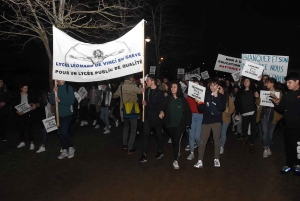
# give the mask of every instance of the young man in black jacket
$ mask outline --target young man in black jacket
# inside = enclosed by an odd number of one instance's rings
[[[147,155],[149,140],[150,133],[152,127],[153,129],[154,127],[157,138],[158,144],[158,151],[155,157],[157,159],[161,158],[164,154],[163,153],[163,149],[162,126],[162,121],[159,117],[159,112],[161,111],[164,100],[164,95],[162,91],[157,87],[156,82],[156,77],[153,75],[149,75],[146,80],[147,88],[145,92],[145,100],[142,101],[142,103],[145,107],[145,118],[143,128],[143,148],[142,155],[140,159],[140,162],[146,162],[147,160]]]
[[[300,174],[300,123],[299,125],[300,119],[300,96],[299,83],[300,77],[298,73],[293,72],[287,75],[285,79],[289,92],[283,95],[281,99],[277,98],[274,94],[271,94],[275,107],[275,110],[283,115],[283,120],[285,128],[285,132],[284,135],[285,139],[286,161],[286,165],[282,168],[281,172],[284,173],[290,172],[293,169],[296,174]]]

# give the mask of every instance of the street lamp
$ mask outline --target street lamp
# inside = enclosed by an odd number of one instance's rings
[[[148,42],[152,41],[151,40],[150,37],[146,37],[145,41]]]

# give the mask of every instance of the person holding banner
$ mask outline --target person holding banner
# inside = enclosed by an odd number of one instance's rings
[[[198,149],[198,160],[194,167],[197,168],[203,168],[203,159],[206,147],[211,131],[213,132],[214,146],[215,147],[214,152],[214,167],[220,167],[220,163],[219,159],[220,153],[220,138],[222,123],[222,113],[226,107],[226,100],[223,94],[219,93],[219,89],[220,81],[216,78],[212,78],[209,82],[209,89],[205,95],[204,103],[197,100],[198,106],[198,110],[200,113],[204,113],[203,116],[201,133],[200,146]]]
[[[236,96],[235,103],[235,107],[236,111],[235,115],[235,120],[239,120],[239,115],[243,116],[242,117],[242,133],[243,137],[240,145],[243,146],[247,141],[248,132],[249,124],[251,125],[251,132],[249,140],[250,142],[250,152],[253,153],[255,152],[254,148],[254,144],[256,132],[256,117],[257,111],[256,100],[255,96],[259,95],[258,94],[255,87],[254,82],[255,81],[251,79],[246,77],[241,88],[237,94]]]
[[[73,148],[72,137],[70,130],[73,112],[73,105],[75,101],[75,97],[73,87],[72,87],[63,80],[57,80],[58,86],[53,88],[53,90],[50,95],[49,102],[53,106],[56,102],[58,105],[58,114],[55,114],[56,116],[59,115],[59,121],[58,132],[60,139],[62,150],[61,154],[58,157],[58,159],[62,159],[66,157],[71,158],[73,158],[75,154],[75,149]],[[57,97],[54,96],[57,91]]]
[[[290,91],[281,98],[276,97],[275,94],[271,94],[272,100],[275,106],[275,111],[276,111],[283,115],[285,130],[284,132],[286,157],[286,162],[285,166],[281,169],[281,173],[287,173],[293,170],[296,175],[300,175],[300,122],[300,89],[299,87],[300,77],[298,73],[293,72],[288,74],[285,78],[286,84]]]
[[[188,104],[186,98],[184,98],[180,83],[173,82],[169,91],[170,95],[166,97],[162,109],[159,114],[159,118],[164,119],[164,122],[171,136],[173,147],[173,169],[179,169],[178,158],[180,154],[181,140],[182,136],[186,129],[191,127],[192,119],[192,113]]]
[[[23,83],[20,87],[21,93],[17,94],[14,101],[14,105],[15,107],[23,103],[26,103],[30,105],[30,110],[26,113],[22,111],[15,110],[16,115],[16,119],[18,127],[19,128],[21,141],[17,148],[21,148],[25,146],[25,132],[28,134],[30,142],[30,150],[34,150],[35,146],[34,145],[34,137],[32,129],[33,119],[33,112],[31,111],[35,110],[36,106],[34,105],[38,102],[36,99],[35,94],[31,93],[28,93],[28,85]]]
[[[275,128],[277,124],[281,119],[282,115],[278,113],[274,110],[274,107],[260,106],[257,112],[257,116],[256,121],[261,123],[262,133],[263,153],[263,158],[267,158],[268,156],[272,155],[270,148],[272,142],[273,134]],[[267,78],[265,81],[266,88],[272,93],[279,92],[280,94],[280,98],[282,97],[282,93],[281,91],[277,89],[277,82],[275,78]],[[262,100],[261,99],[257,93],[256,95],[256,105],[260,105]],[[272,97],[268,97],[269,100]]]

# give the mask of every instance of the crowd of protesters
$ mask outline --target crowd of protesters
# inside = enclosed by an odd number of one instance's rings
[[[74,97],[79,88],[62,80],[58,80],[58,85],[49,92],[38,98],[32,92],[27,84],[20,85],[20,90],[13,99],[2,78],[0,81],[0,136],[2,141],[7,141],[7,134],[8,116],[11,110],[19,130],[20,142],[16,148],[23,148],[26,144],[26,133],[28,137],[31,150],[35,150],[33,127],[33,114],[37,107],[45,108],[45,119],[57,114],[53,106],[58,104],[59,124],[57,132],[60,140],[61,147],[59,159],[75,157],[75,149],[72,141],[71,126],[77,121],[82,128],[90,123],[98,130],[104,123],[103,134],[109,134],[112,120],[117,128],[122,121],[123,129],[123,140],[122,149],[126,150],[129,155],[137,152],[135,143],[136,135],[140,133],[142,146],[140,162],[145,163],[148,159],[149,136],[155,133],[157,141],[157,152],[154,158],[159,159],[164,156],[163,132],[167,134],[173,146],[173,169],[180,169],[179,160],[183,138],[188,144],[185,150],[190,152],[186,160],[193,160],[196,156],[194,149],[198,148],[197,159],[194,168],[202,168],[207,141],[212,141],[214,145],[214,156],[212,164],[216,167],[221,167],[220,155],[225,154],[226,138],[229,128],[236,134],[236,139],[240,141],[240,147],[249,144],[249,150],[251,154],[255,153],[254,145],[258,139],[262,141],[261,153],[263,158],[269,158],[272,154],[271,148],[275,127],[279,124],[284,127],[284,139],[286,154],[286,163],[281,170],[282,174],[292,171],[300,175],[300,95],[299,84],[300,76],[296,73],[290,73],[285,78],[285,84],[280,83],[266,75],[261,76],[261,80],[257,81],[243,76],[238,82],[230,79],[211,78],[203,81],[193,77],[184,82],[187,86],[191,82],[206,88],[205,100],[195,99],[187,95],[187,90],[182,90],[179,80],[168,81],[168,78],[158,79],[153,75],[149,75],[143,84],[132,75],[126,75],[122,83],[113,83],[105,82],[99,88],[97,82],[90,83],[89,87],[85,86],[88,92],[86,96],[79,101]],[[124,117],[123,105],[128,102],[138,102],[140,110],[145,112],[142,119],[142,112],[134,118]],[[274,107],[261,106],[260,90],[271,92],[269,99],[273,102]],[[41,145],[36,152],[41,153],[46,151],[47,130],[41,131],[42,137]],[[15,109],[15,106],[26,102],[30,105],[29,112],[23,113]]]

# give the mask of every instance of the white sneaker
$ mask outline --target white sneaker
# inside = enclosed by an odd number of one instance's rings
[[[173,168],[175,169],[179,169],[179,166],[178,161],[174,161],[173,164]]]
[[[191,152],[189,156],[188,155],[187,160],[191,160],[194,159],[194,152]]]
[[[265,150],[263,152],[263,158],[267,158],[268,156],[268,152],[269,151]]]
[[[224,154],[224,148],[222,147],[220,147],[220,154]]]
[[[80,125],[81,127],[84,126],[84,121],[81,121]]]
[[[220,163],[219,159],[214,159],[214,166],[216,167],[220,167]]]
[[[40,153],[45,151],[45,147],[43,146],[41,146],[36,152],[36,153]]]
[[[172,142],[171,138],[169,138],[168,143],[171,144],[172,144]]]
[[[110,132],[110,130],[106,129],[108,130],[105,130],[103,134],[109,134]]]
[[[68,155],[66,148],[65,150],[64,148],[64,151],[63,149],[61,153],[58,157],[58,159],[62,159],[69,156]]]
[[[187,148],[186,146],[185,151],[189,151],[190,145],[187,145]]]
[[[95,129],[99,129],[100,127],[101,126],[97,124],[95,127]]]
[[[93,126],[95,126],[97,122],[97,120],[94,120],[93,122]]]
[[[108,129],[105,127],[104,127],[103,131],[104,129],[104,131]],[[109,126],[109,130],[111,128],[110,124]]]
[[[84,125],[88,125],[88,122],[86,121],[84,121]]]
[[[272,153],[269,147],[267,150],[267,152],[268,156],[272,155]]]
[[[118,127],[119,123],[118,119],[115,123],[115,126]]]
[[[61,146],[60,152],[61,154],[63,150]]]
[[[74,157],[75,151],[76,150],[72,147],[69,147],[69,152],[68,157],[69,159]]]
[[[139,131],[138,130],[136,134],[139,135]]]
[[[25,146],[25,142],[21,142],[17,147],[17,148],[21,148]]]
[[[30,150],[34,150],[35,147],[34,144],[31,143],[30,146]]]
[[[198,169],[203,167],[203,163],[202,160],[198,160],[198,161],[194,166],[194,168],[198,168]]]

